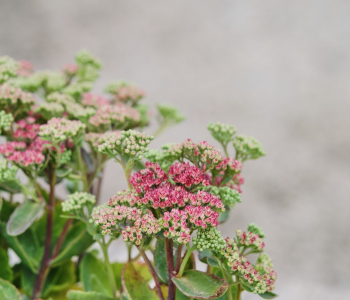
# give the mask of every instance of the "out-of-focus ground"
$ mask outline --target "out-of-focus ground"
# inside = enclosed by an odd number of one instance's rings
[[[276,292],[280,294],[280,299],[350,299],[350,202],[350,18],[350,2],[341,0],[251,1],[133,1],[10,1],[0,0],[0,55],[7,54],[17,59],[31,60],[37,69],[59,69],[63,64],[71,62],[76,51],[84,47],[90,50],[104,61],[104,69],[95,91],[99,91],[112,79],[126,79],[135,82],[147,91],[145,102],[153,106],[159,102],[166,102],[177,106],[188,117],[184,123],[168,131],[150,145],[155,149],[168,142],[180,142],[186,139],[213,141],[206,129],[208,121],[219,121],[236,125],[240,133],[255,136],[262,142],[268,155],[262,159],[247,162],[244,167],[243,201],[236,209],[222,230],[225,235],[232,235],[237,227],[246,228],[248,223],[254,222],[262,227],[266,234],[266,251],[272,256],[279,275]],[[110,163],[107,168],[102,197],[107,200],[119,190],[127,187],[118,164]],[[115,244],[111,254],[114,259],[123,259],[122,245]],[[254,299],[256,295],[244,295],[244,299]],[[154,125],[146,131],[153,133]]]

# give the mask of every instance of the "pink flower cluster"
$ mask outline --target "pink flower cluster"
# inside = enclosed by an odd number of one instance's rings
[[[251,232],[243,232],[239,229],[236,230],[237,241],[239,246],[254,247],[255,247],[260,251],[262,251],[265,246],[265,244],[262,238],[257,234],[255,234]]]
[[[108,207],[105,208],[95,209],[92,215],[92,220],[93,218],[95,226],[100,226],[102,230],[102,234],[110,234],[112,229],[116,229],[122,232],[123,240],[127,242],[132,242],[140,246],[143,234],[150,235],[158,233],[161,229],[157,219],[150,213],[142,214],[142,210],[135,207],[129,207],[125,205],[116,205],[112,208]],[[130,224],[124,227],[124,229],[120,230],[117,227],[119,223],[126,223]]]
[[[180,164],[181,163],[176,163],[169,167],[169,175],[173,177],[173,181],[181,184],[190,189],[192,185],[196,185],[201,184],[204,186],[210,185],[209,181],[207,180],[203,171],[192,165],[184,163]]]
[[[29,149],[22,152],[18,151],[16,151],[11,155],[8,156],[6,160],[11,161],[15,163],[24,167],[27,167],[31,165],[39,165],[43,163],[45,159],[45,157],[41,152]]]
[[[35,118],[30,116],[25,119],[22,119],[17,122],[18,127],[14,133],[14,138],[16,139],[23,140],[27,140],[31,141],[35,139],[37,136],[40,129],[40,125],[35,123]]]
[[[116,100],[119,101],[125,102],[129,100],[135,102],[145,96],[145,92],[141,89],[136,86],[130,85],[126,85],[122,86],[116,91],[115,96]]]
[[[69,76],[73,76],[77,73],[78,69],[78,66],[74,64],[65,64],[63,68],[63,72],[67,74]]]
[[[229,170],[234,172],[236,173],[241,171],[242,169],[242,163],[239,161],[232,158],[225,158],[219,163],[215,166],[216,170],[223,171]]]
[[[84,93],[81,102],[83,106],[86,106],[93,107],[97,109],[103,106],[106,106],[111,104],[109,100],[109,99],[106,98],[101,96],[90,93]]]
[[[23,150],[26,148],[26,144],[24,142],[20,142],[15,141],[11,142],[8,142],[4,144],[0,144],[0,153],[6,157],[13,154],[14,152],[19,150]]]
[[[133,108],[126,105],[122,103],[117,103],[112,106],[103,106],[97,110],[96,114],[89,119],[89,123],[94,126],[97,127],[103,126],[104,127],[112,125],[116,129],[120,128],[124,128],[126,122],[137,123],[140,121],[140,114],[139,110]]]
[[[18,67],[17,74],[20,76],[27,77],[31,75],[33,71],[33,66],[31,62],[27,61],[19,61],[19,65]]]
[[[120,137],[121,133],[121,131],[117,131],[119,130],[115,131],[110,131],[103,133],[95,133],[91,132],[86,134],[85,137],[85,141],[91,145],[91,147],[97,150],[98,146],[106,141],[110,138],[115,136]]]

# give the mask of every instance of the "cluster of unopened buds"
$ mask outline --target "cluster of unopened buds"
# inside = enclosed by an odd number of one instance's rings
[[[66,200],[62,203],[62,208],[63,212],[68,212],[72,213],[79,212],[86,206],[92,206],[96,201],[96,197],[93,195],[88,193],[82,192],[75,192],[75,193],[68,195]]]
[[[257,234],[249,231],[247,232],[243,232],[239,229],[237,229],[236,232],[237,240],[237,244],[240,246],[251,247],[255,248],[259,251],[262,251],[265,246],[264,240]]]
[[[99,145],[103,144],[105,142],[110,138],[115,137],[120,137],[121,135],[121,131],[117,130],[115,131],[110,131],[103,133],[95,133],[91,132],[86,134],[85,137],[85,141],[90,144],[93,149],[96,150],[97,150]]]
[[[215,123],[209,123],[208,127],[207,127],[215,139],[222,143],[228,143],[228,142],[232,141],[234,135],[237,131],[237,130],[234,126],[225,124],[220,123],[222,122],[219,122]]]
[[[260,142],[259,142],[253,137],[241,135],[237,135],[233,140],[233,144],[236,150],[236,158],[241,160],[244,161],[248,159],[256,159],[262,156],[266,155],[266,154]]]
[[[148,151],[147,147],[153,138],[153,136],[149,136],[144,133],[137,132],[133,130],[129,130],[127,131],[123,131],[118,135],[114,135],[108,139],[102,144],[98,147],[98,151],[105,154],[115,157],[118,155],[128,154],[131,158],[142,159],[144,153]]]
[[[22,119],[17,122],[17,128],[15,132],[14,133],[14,138],[19,140],[30,141],[34,140],[38,135],[38,133],[40,129],[40,125],[34,122],[37,120],[33,117],[30,116],[25,119]]]
[[[114,96],[116,101],[124,102],[125,103],[130,101],[132,104],[136,104],[139,100],[145,96],[145,92],[141,89],[136,86],[133,85],[125,82],[113,82],[115,83],[111,83],[107,86],[106,91]]]
[[[15,77],[17,74],[18,67],[18,63],[14,60],[11,58],[7,56],[3,56],[1,57],[0,58],[0,84],[4,82],[5,82],[12,77]]]
[[[7,113],[3,110],[1,110],[0,113],[0,132],[1,134],[2,130],[9,130],[9,129],[11,126],[14,119],[12,114],[11,113]]]
[[[0,107],[6,109],[10,110],[13,109],[18,109],[20,105],[22,111],[27,109],[27,110],[35,103],[35,99],[33,95],[33,94],[22,91],[20,88],[16,88],[10,85],[5,83],[6,84],[0,85]]]
[[[96,109],[100,108],[103,106],[107,106],[111,104],[109,100],[109,99],[106,98],[102,96],[97,95],[90,93],[84,93],[82,98],[81,102],[83,106],[92,107]]]
[[[60,143],[65,140],[69,138],[75,138],[79,137],[84,133],[86,125],[80,122],[81,121],[63,119],[59,118],[53,118],[46,123],[48,124],[41,125],[39,135],[43,139],[49,141],[53,143]]]
[[[8,161],[4,159],[1,159],[0,162],[0,183],[12,181],[16,180],[16,176],[18,169],[18,167],[11,165],[13,166],[8,166]]]

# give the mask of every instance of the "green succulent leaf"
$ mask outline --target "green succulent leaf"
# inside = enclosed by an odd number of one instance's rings
[[[12,236],[16,236],[24,232],[26,229],[30,227],[32,223],[36,220],[41,213],[44,206],[46,202],[40,202],[40,203],[29,200],[27,200],[15,209],[10,218],[7,224],[7,233]]]
[[[254,292],[254,289],[249,285],[241,282],[241,284],[244,289],[245,290],[249,292]]]
[[[160,239],[157,239],[156,247],[155,251],[154,256],[155,267],[158,275],[162,282],[167,283],[168,283],[168,272],[166,256],[164,240]]]
[[[227,221],[230,215],[230,208],[229,206],[225,206],[225,211],[220,213],[219,216],[218,220],[220,224],[221,224]]]
[[[199,271],[193,270],[186,270],[180,278],[173,277],[173,282],[182,293],[190,297],[197,299],[215,299],[219,297],[225,293],[228,288],[226,281],[212,274],[204,273]]]
[[[61,247],[61,251],[51,263],[51,265],[55,266],[69,259],[73,256],[79,255],[84,252],[87,248],[93,244],[94,240],[88,232],[86,226],[83,222],[76,222],[68,232],[66,237]]]
[[[67,298],[70,300],[113,300],[113,298],[97,292],[86,292],[73,290],[69,290],[67,294]]]
[[[6,224],[0,222],[0,231],[3,237],[8,244],[18,256],[21,259],[22,263],[30,268],[32,272],[37,273],[43,251],[43,248],[38,248],[37,239],[33,233],[33,231],[29,229],[20,235],[16,236],[11,236],[7,234],[6,229]]]
[[[259,294],[259,296],[265,299],[273,299],[278,297],[278,295],[272,292],[268,292],[268,291],[262,294]]]
[[[10,182],[0,183],[0,190],[2,190],[7,192],[11,194],[15,194],[23,192],[21,187],[18,183],[17,181],[8,181]]]
[[[21,295],[14,285],[13,285],[8,281],[1,279],[0,280],[0,299],[3,300],[20,300],[22,299]]]
[[[148,281],[144,279],[138,271],[134,267],[131,263],[127,263],[124,267],[122,274],[122,284],[123,288],[128,300],[134,300],[143,299],[152,300],[156,300],[159,298],[153,289],[152,291],[148,285]]]
[[[93,252],[90,252],[85,255],[80,265],[80,278],[82,282],[84,291],[92,291],[101,293],[109,297],[112,297],[112,292],[111,287],[108,280],[105,279],[109,277],[108,276],[107,271],[103,262],[98,258],[96,256]]]
[[[1,264],[0,273],[0,278],[4,279],[5,280],[12,281],[13,277],[13,272],[9,264],[9,258],[6,250],[2,248],[0,248],[0,260]]]

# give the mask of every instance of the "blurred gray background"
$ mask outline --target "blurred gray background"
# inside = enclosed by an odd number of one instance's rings
[[[227,235],[232,235],[237,227],[245,229],[248,223],[254,222],[262,227],[266,234],[266,250],[272,257],[279,275],[276,292],[280,294],[280,299],[350,299],[350,218],[350,129],[350,83],[350,2],[345,0],[247,1],[154,1],[10,1],[0,0],[0,54],[32,61],[36,69],[60,69],[64,63],[73,62],[73,56],[80,48],[87,48],[103,60],[104,68],[95,91],[100,91],[110,80],[125,79],[135,82],[148,93],[144,102],[154,107],[157,102],[165,102],[177,106],[188,117],[185,122],[169,130],[150,145],[155,149],[168,142],[180,142],[190,137],[195,141],[207,140],[215,143],[206,129],[207,122],[219,121],[236,125],[240,133],[254,136],[262,142],[268,155],[256,161],[248,161],[244,167],[243,202],[237,206],[228,223],[220,229]],[[103,187],[103,200],[107,200],[127,185],[118,164],[110,163]],[[123,259],[122,247],[116,244],[112,250],[113,259]],[[253,295],[244,295],[244,299],[258,299]],[[146,131],[152,133],[156,127],[155,123]]]

